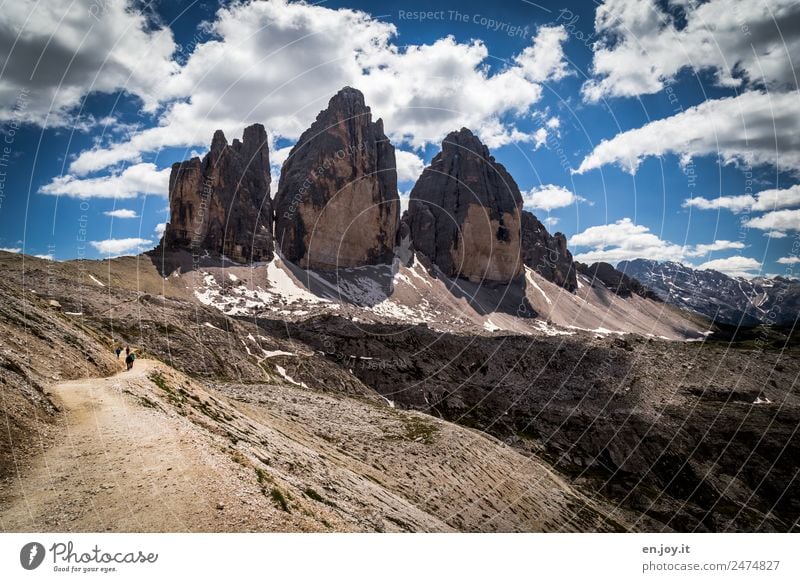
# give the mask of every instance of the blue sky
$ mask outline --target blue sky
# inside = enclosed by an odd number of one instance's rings
[[[0,75],[3,141],[0,158],[0,247],[63,259],[133,253],[156,245],[158,226],[168,220],[166,180],[171,163],[204,152],[217,126],[232,140],[248,123],[263,122],[272,139],[273,183],[290,146],[337,89],[348,84],[361,89],[398,150],[399,190],[407,193],[421,169],[435,155],[445,134],[466,125],[478,134],[517,180],[529,209],[567,237],[579,260],[612,262],[639,257],[681,261],[744,276],[790,273],[796,263],[800,218],[800,117],[796,67],[790,56],[800,54],[800,10],[796,2],[713,0],[697,7],[680,1],[610,0],[603,2],[326,2],[311,6],[282,2],[229,4],[180,2],[131,3],[54,0],[44,5],[22,2],[9,9],[0,28],[0,44],[8,55]]]

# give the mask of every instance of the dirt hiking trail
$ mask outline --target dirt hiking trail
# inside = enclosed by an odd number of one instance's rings
[[[59,383],[50,388],[63,413],[63,440],[35,457],[30,468],[18,471],[9,506],[0,509],[0,531],[215,531],[231,529],[249,529],[244,516],[226,513],[223,501],[231,498],[225,480],[213,469],[217,465],[197,439],[190,427],[143,407],[127,390],[132,383],[148,382],[147,375],[162,364],[138,358],[132,370],[120,372],[108,378],[84,379]]]

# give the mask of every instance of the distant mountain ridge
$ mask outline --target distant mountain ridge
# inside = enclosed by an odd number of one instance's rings
[[[677,262],[662,262],[644,259],[619,262],[618,270],[649,288],[664,302],[705,316],[718,323],[737,326],[750,326],[762,324],[792,326],[796,322],[800,308],[800,282],[781,277],[748,279],[730,277],[718,271],[693,269]]]

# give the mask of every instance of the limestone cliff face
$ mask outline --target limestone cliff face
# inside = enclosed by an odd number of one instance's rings
[[[521,221],[522,258],[525,265],[531,268],[548,280],[572,292],[577,289],[577,274],[572,255],[567,248],[567,241],[563,233],[558,232],[554,235],[550,235],[544,225],[532,213],[522,210]]]
[[[396,241],[400,213],[394,148],[384,133],[382,120],[374,121],[360,91],[347,87],[336,94],[295,146],[283,166],[275,203],[275,239],[285,258],[304,268],[327,270],[391,262]]]
[[[415,250],[427,256],[447,276],[464,278],[477,282],[484,281],[507,282],[517,277],[522,271],[521,248],[521,213],[522,199],[518,186],[503,166],[494,160],[485,145],[466,128],[448,135],[443,142],[442,150],[425,170],[411,192],[408,221]]]
[[[196,158],[173,165],[169,183],[170,220],[165,231],[163,244],[168,250],[185,249],[194,252],[208,251],[213,254],[223,254],[232,259],[243,262],[270,260],[273,255],[269,157],[266,131],[262,125],[256,124],[245,128],[242,141],[236,139],[229,145],[222,131],[215,132],[209,153],[201,160]]]

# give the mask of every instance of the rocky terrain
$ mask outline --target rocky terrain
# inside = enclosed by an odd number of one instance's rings
[[[327,270],[392,262],[400,214],[394,148],[384,133],[382,120],[373,122],[361,91],[347,87],[338,92],[292,149],[282,168],[279,186],[275,199],[275,237],[284,257],[302,267]]]
[[[598,262],[589,266],[581,263],[576,263],[575,267],[577,271],[594,281],[598,281],[621,297],[629,297],[636,295],[649,299],[659,301],[662,299],[649,288],[636,279],[617,269],[608,263],[602,262]]]
[[[626,529],[625,517],[606,519],[611,507],[574,488],[547,464],[476,430],[391,405],[344,366],[300,342],[270,335],[250,321],[228,317],[193,300],[176,280],[162,279],[148,258],[128,258],[109,261],[52,263],[31,258],[26,261],[23,287],[22,256],[3,253],[0,259],[6,277],[0,283],[3,305],[20,305],[21,321],[4,312],[3,330],[12,332],[3,343],[2,389],[5,423],[13,428],[13,440],[1,451],[0,528],[5,531],[610,531]],[[111,349],[114,344],[131,345],[140,355],[132,372],[123,372]]]
[[[793,389],[800,367],[797,341],[780,337],[755,345],[751,342],[669,342],[637,337],[545,337],[533,342],[515,335],[477,338],[436,333],[420,325],[400,330],[383,326],[351,326],[336,318],[322,318],[288,327],[288,336],[324,351],[326,343],[354,356],[354,361],[398,363],[374,367],[353,365],[352,370],[363,382],[396,403],[493,434],[519,450],[546,459],[573,482],[598,493],[616,506],[614,515],[635,515],[636,528],[648,531],[788,531],[796,529],[800,511],[800,485],[796,479],[800,442],[796,435],[800,420],[800,400]]]
[[[425,324],[364,322],[332,313],[293,318],[266,311],[258,315],[231,316],[196,299],[193,272],[162,277],[150,257],[56,263],[25,257],[2,253],[3,344],[2,386],[5,420],[14,438],[3,450],[0,525],[4,530],[327,531],[587,531],[604,530],[791,531],[799,516],[797,481],[799,404],[792,388],[799,371],[798,345],[776,334],[761,342],[680,341],[575,330],[569,335],[494,332],[481,334],[435,331]],[[137,374],[94,380],[119,370],[110,348],[116,343],[138,349]],[[46,471],[46,467],[65,459],[97,459],[79,476]],[[108,425],[80,425],[83,408]],[[155,488],[171,483],[172,496],[158,500]],[[623,299],[605,290],[614,301],[649,301],[638,296]],[[131,439],[145,443],[138,449],[123,444]],[[579,274],[581,292],[591,283]],[[91,511],[81,500],[90,495]]]
[[[617,265],[619,269],[649,288],[662,300],[686,310],[700,314],[722,324],[745,327],[763,324],[791,327],[795,325],[800,311],[800,281],[780,277],[746,279],[731,277],[720,272],[711,270],[697,270],[675,262],[661,262],[643,259],[638,259],[631,261],[624,261]]]

